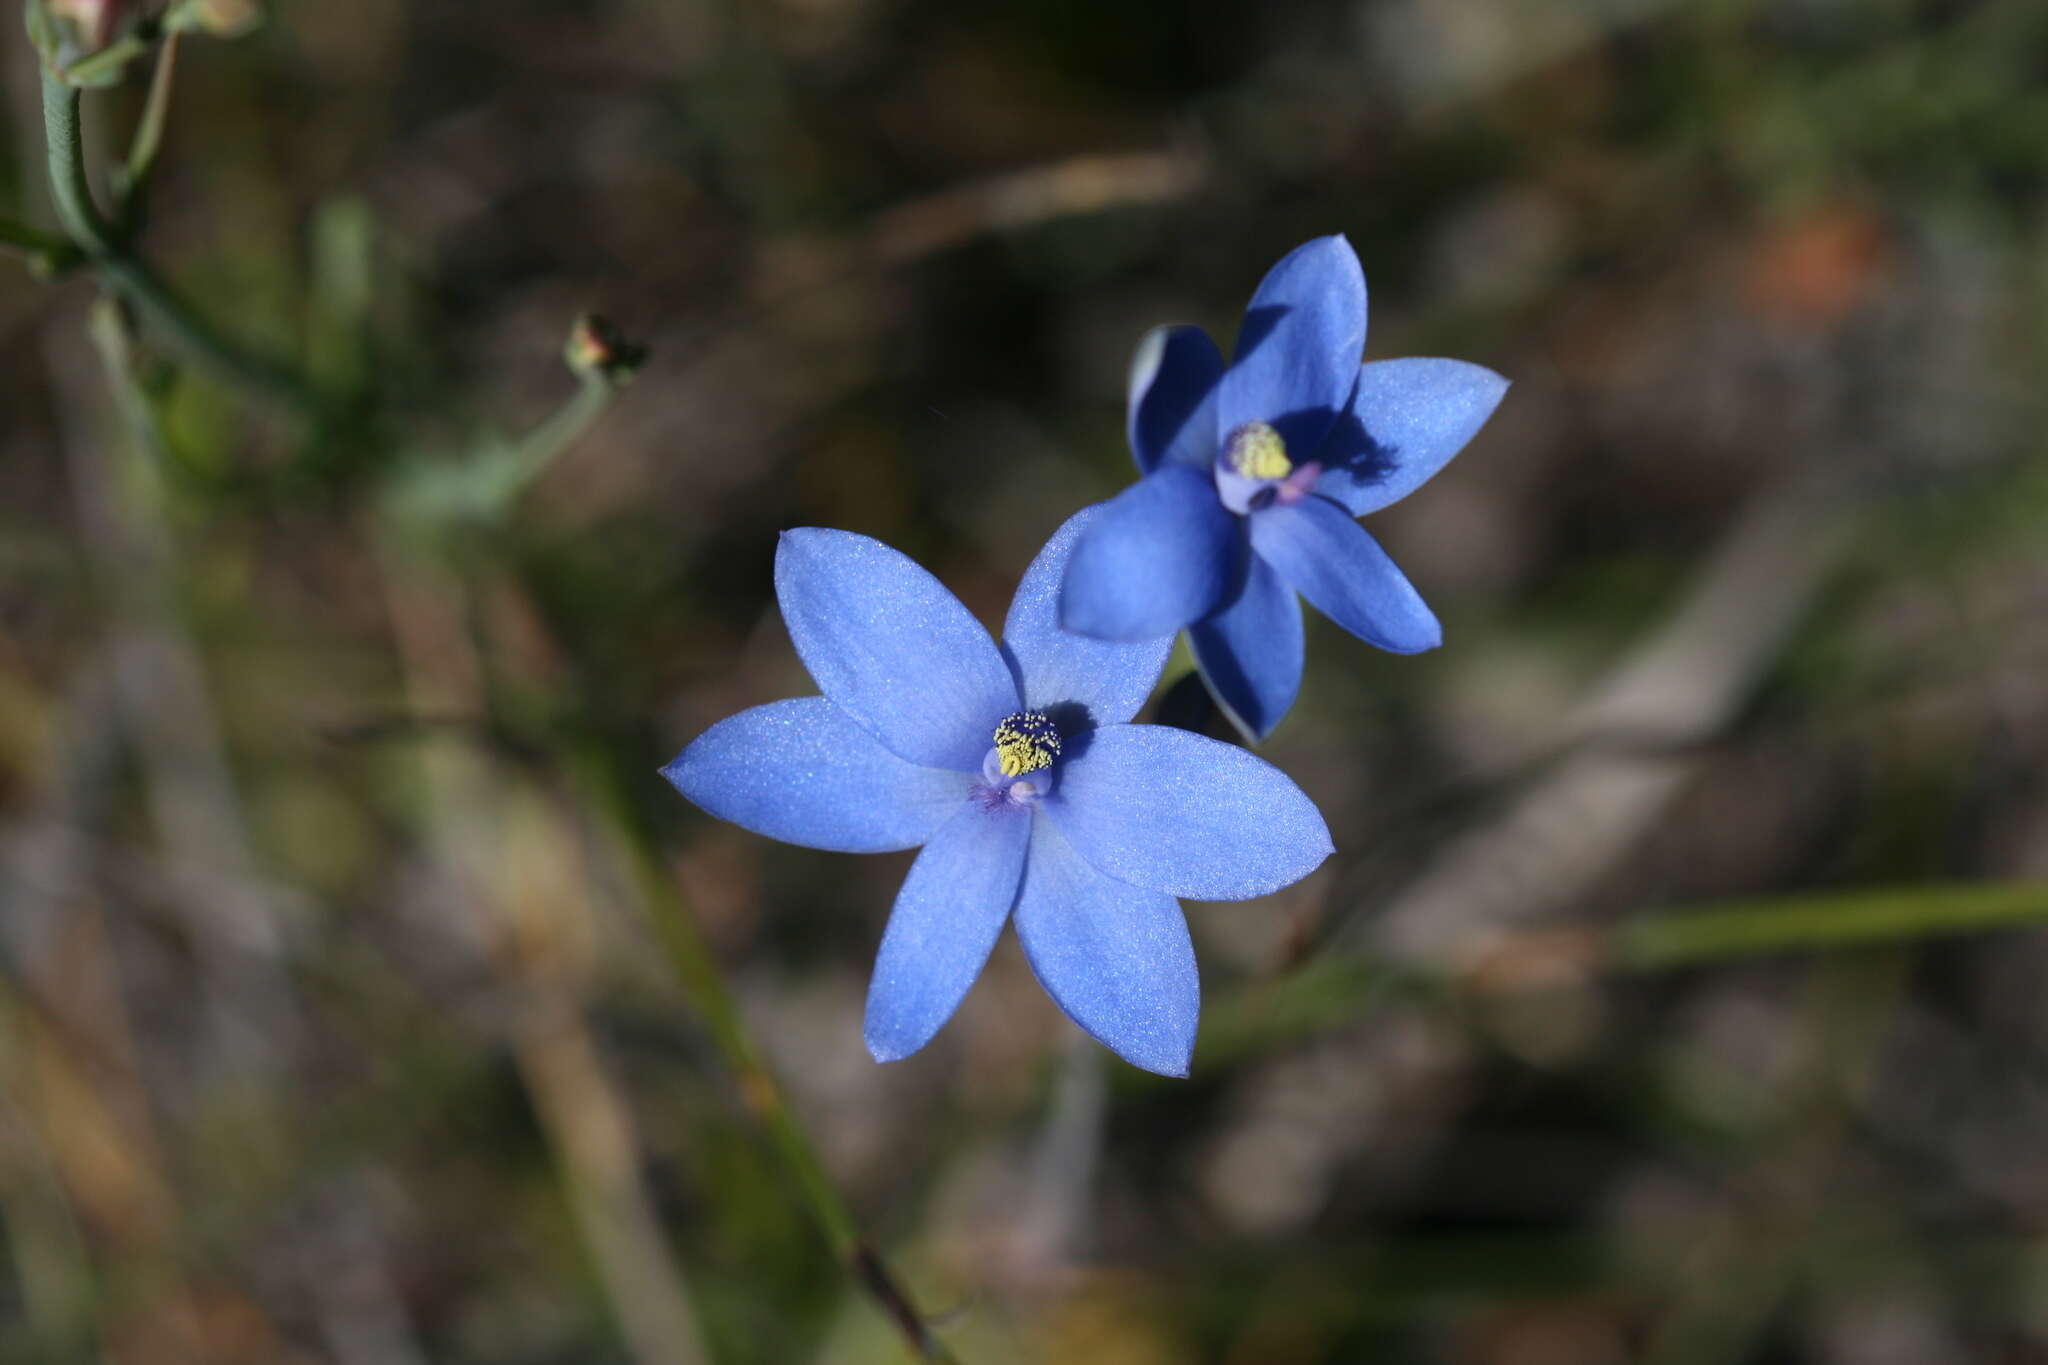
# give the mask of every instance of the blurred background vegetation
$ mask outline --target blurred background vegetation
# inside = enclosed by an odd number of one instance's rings
[[[23,230],[0,287],[0,1361],[368,1364],[891,1362],[918,1350],[971,1362],[1546,1365],[2048,1361],[2048,935],[2048,411],[2048,8],[2033,0],[1313,0],[1267,5],[897,0],[286,0],[246,39],[182,38],[155,172],[121,201],[133,251],[235,349],[205,365],[156,309],[94,301],[122,272]],[[1444,617],[1448,645],[1416,659],[1382,655],[1314,619],[1303,701],[1264,751],[1323,804],[1340,850],[1325,871],[1267,902],[1190,907],[1209,1002],[1192,1081],[1145,1077],[1077,1039],[1007,940],[955,1021],[917,1058],[878,1068],[859,1041],[866,972],[906,856],[857,859],[778,847],[693,811],[654,770],[713,719],[807,688],[769,591],[776,530],[819,523],[873,534],[921,559],[991,621],[1031,553],[1065,514],[1124,485],[1123,368],[1144,328],[1182,320],[1228,334],[1262,270],[1296,242],[1336,230],[1356,244],[1374,293],[1368,355],[1449,354],[1499,368],[1516,386],[1475,444],[1427,489],[1369,522]],[[0,221],[53,234],[36,52],[8,29]],[[86,159],[109,213],[160,49],[148,42],[121,82],[84,95]],[[601,332],[562,339],[593,308],[651,351],[635,384]],[[1156,712],[1222,734],[1176,660]]]

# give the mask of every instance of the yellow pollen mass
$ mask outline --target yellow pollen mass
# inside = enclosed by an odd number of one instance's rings
[[[1061,751],[1060,740],[1055,726],[1044,714],[1036,712],[1023,712],[1007,717],[994,730],[993,742],[1001,772],[1007,777],[1014,777],[1048,768]]]
[[[1246,478],[1265,480],[1285,478],[1292,470],[1293,465],[1287,454],[1284,440],[1273,427],[1263,422],[1253,421],[1241,425],[1230,434],[1224,453],[1225,460],[1232,471]]]

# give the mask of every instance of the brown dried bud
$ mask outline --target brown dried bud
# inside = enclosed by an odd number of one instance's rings
[[[624,338],[614,325],[600,315],[589,313],[578,318],[565,345],[565,359],[570,368],[581,377],[600,380],[615,386],[630,380],[644,362],[647,354],[645,347]]]

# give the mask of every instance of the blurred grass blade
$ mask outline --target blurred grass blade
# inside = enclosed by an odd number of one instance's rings
[[[368,204],[356,196],[336,196],[323,201],[315,213],[311,231],[311,284],[307,346],[309,373],[328,391],[347,399],[360,396],[368,382],[371,352],[370,318],[374,300],[375,219]]]
[[[889,1321],[918,1360],[956,1365],[958,1360],[876,1250],[864,1239],[857,1221],[827,1171],[819,1152],[755,1043],[711,947],[663,860],[643,810],[631,799],[622,774],[602,751],[586,748],[575,765],[590,808],[609,812],[618,857],[635,884],[673,968],[735,1077],[743,1103],[768,1136],[791,1181],[792,1193],[806,1206],[835,1257]]]
[[[1622,970],[1651,971],[1738,958],[1796,952],[1816,952],[2048,922],[2048,883],[1995,883],[1991,884],[1943,884],[1733,903],[1720,907],[1646,918],[1617,927],[1607,945],[1607,961]]]

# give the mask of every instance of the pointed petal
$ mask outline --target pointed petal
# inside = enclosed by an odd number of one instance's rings
[[[1234,516],[1221,506],[1210,471],[1169,463],[1101,506],[1072,553],[1061,594],[1060,617],[1064,628],[1107,639],[1140,640],[1170,634],[1213,610],[1234,577],[1241,549]]]
[[[1163,1075],[1186,1076],[1199,1016],[1199,977],[1183,912],[1172,896],[1144,890],[1107,878],[1087,863],[1049,821],[1037,820],[1016,912],[1017,933],[1036,975],[1055,1003],[1086,1031],[1132,1064]]]
[[[1249,421],[1263,421],[1275,426],[1298,461],[1317,448],[1336,420],[1355,382],[1366,332],[1367,296],[1363,271],[1348,241],[1340,235],[1313,240],[1285,256],[1263,279],[1247,310],[1232,364],[1219,386],[1218,437]]]
[[[918,846],[966,801],[971,779],[965,774],[911,764],[889,752],[828,699],[811,696],[768,704],[730,716],[701,735],[661,772],[684,796],[711,814],[768,837],[805,846],[843,852],[879,852]]]
[[[1033,821],[1026,811],[1009,805],[992,811],[970,802],[939,828],[915,861],[895,901],[878,954],[867,1002],[864,1035],[871,1054],[880,1062],[898,1060],[921,1049],[953,1013],[978,976],[1017,897]]]
[[[1245,583],[1236,598],[1218,613],[1189,628],[1189,636],[1199,668],[1210,691],[1238,727],[1256,741],[1266,738],[1293,704],[1301,683],[1304,655],[1302,614],[1297,593],[1270,566],[1254,555]]]
[[[1442,644],[1442,626],[1386,552],[1344,509],[1322,497],[1311,495],[1292,505],[1267,508],[1251,518],[1253,549],[1300,593],[1343,628],[1377,647],[1398,653],[1416,653]]]
[[[993,641],[963,605],[933,577],[903,554],[869,537],[836,530],[803,528],[784,532],[776,553],[775,588],[794,646],[822,692],[893,753],[914,763],[977,773],[996,722],[1018,709],[1013,679]]]
[[[1140,709],[1156,683],[1174,642],[1171,633],[1140,641],[1105,640],[1062,629],[1057,620],[1060,591],[1074,549],[1086,527],[1098,516],[1099,508],[1086,508],[1067,520],[1039,552],[1020,583],[1005,624],[1003,649],[1014,669],[1025,707],[1036,710],[1063,705],[1082,707],[1086,717],[1053,717],[1068,731],[1070,720],[1092,726],[1128,721]]]
[[[1471,440],[1502,400],[1510,382],[1485,367],[1451,359],[1405,358],[1362,365],[1348,410],[1338,422],[1317,456],[1327,469],[1314,490],[1337,501],[1358,517],[1392,504],[1428,480]]]
[[[1181,325],[1156,328],[1146,334],[1134,354],[1128,384],[1127,437],[1140,473],[1150,473],[1164,461],[1206,466],[1214,459],[1216,428],[1213,405],[1225,365],[1216,344],[1198,327]]]
[[[1056,787],[1042,805],[1081,856],[1106,875],[1138,887],[1203,900],[1238,900],[1264,895],[1305,877],[1334,850],[1327,827],[1315,804],[1279,769],[1241,748],[1166,726],[1118,725],[1097,730],[1061,765]]]

